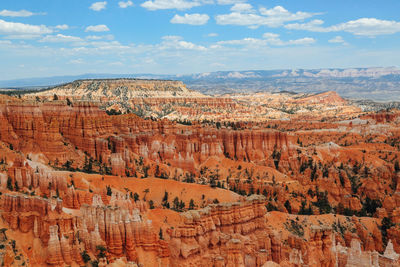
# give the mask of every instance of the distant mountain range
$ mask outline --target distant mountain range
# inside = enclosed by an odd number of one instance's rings
[[[355,99],[371,99],[377,101],[400,101],[400,69],[395,67],[389,67],[387,68],[363,68],[341,69],[318,69],[308,70],[304,69],[288,70],[261,70],[239,71],[224,71],[183,75],[128,74],[86,74],[74,76],[61,76],[0,81],[0,88],[16,88],[27,89],[48,87],[81,79],[124,78],[135,78],[181,80],[190,88],[206,94],[223,94],[227,93],[267,91],[272,92],[284,91],[303,92],[337,91],[343,97]]]

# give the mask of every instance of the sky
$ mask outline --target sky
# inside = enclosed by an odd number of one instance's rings
[[[92,73],[132,74],[139,73],[166,74],[183,74],[230,70],[248,70],[337,68],[398,66],[400,59],[400,0],[337,0],[333,1],[315,0],[118,0],[97,1],[90,0],[0,0],[0,80]]]

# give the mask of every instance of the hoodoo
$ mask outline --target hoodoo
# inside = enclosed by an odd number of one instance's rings
[[[400,249],[399,213],[400,198],[398,181],[400,172],[399,161],[400,112],[395,109],[378,112],[367,112],[333,92],[317,94],[235,94],[220,96],[206,96],[188,89],[182,82],[154,80],[108,79],[104,80],[80,80],[38,92],[26,94],[20,98],[0,97],[0,177],[1,241],[0,254],[8,265],[55,266],[205,266],[398,266]]]

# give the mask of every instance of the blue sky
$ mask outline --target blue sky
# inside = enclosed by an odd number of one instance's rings
[[[228,70],[275,69],[345,67],[395,66],[400,62],[400,0],[340,0],[332,1],[310,0],[268,0],[258,1],[246,0],[109,0],[105,1],[73,0],[0,0],[0,80],[19,78],[90,73],[140,73],[179,74]]]

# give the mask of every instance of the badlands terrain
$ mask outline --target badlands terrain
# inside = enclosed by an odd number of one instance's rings
[[[388,108],[381,110],[349,101],[332,91],[316,94],[285,92],[234,93],[209,96],[189,89],[180,81],[125,79],[79,80],[44,90],[22,94],[17,92],[0,96],[0,263],[4,266],[226,266],[232,267],[241,266],[400,266],[400,110]]]

